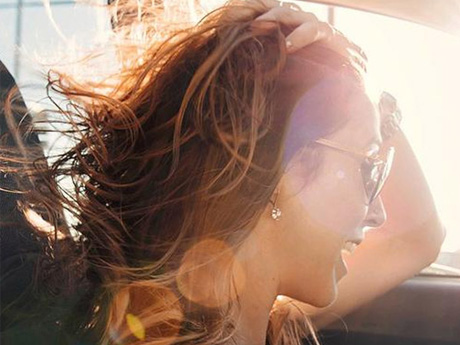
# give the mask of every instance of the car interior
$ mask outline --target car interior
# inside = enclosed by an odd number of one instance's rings
[[[460,199],[459,182],[460,163],[456,162],[460,141],[450,130],[458,130],[460,122],[454,117],[460,115],[460,106],[457,101],[460,88],[456,76],[460,76],[460,12],[460,0],[404,0],[392,1],[370,0],[330,0],[307,1],[299,0],[294,2],[353,37],[361,35],[360,43],[364,50],[369,49],[371,58],[374,45],[376,59],[380,64],[375,69],[385,83],[393,73],[399,77],[393,84],[387,83],[386,87],[394,87],[408,109],[407,126],[415,128],[411,137],[420,144],[419,154],[424,165],[439,164],[429,159],[440,159],[440,170],[447,175],[443,183],[433,182],[433,190],[436,198],[439,194],[441,215],[445,215],[447,235],[446,242],[436,262],[389,292],[319,330],[319,341],[325,345],[434,345],[449,345],[460,344],[460,239],[457,228],[460,221],[458,207]],[[15,197],[10,196],[0,190],[0,215],[4,221],[1,226],[1,266],[2,272],[16,266],[22,273],[21,286],[7,287],[7,279],[2,278],[0,303],[6,303],[21,296],[30,280],[31,267],[13,259],[22,246],[35,247],[35,240],[8,226],[6,220],[14,216]],[[42,1],[2,0],[0,4],[0,26],[8,25],[0,36],[0,44],[8,48],[22,43],[19,32],[21,24],[14,20],[21,20],[20,10],[44,11]],[[6,92],[17,83],[21,84],[28,76],[26,69],[21,70],[23,62],[14,54],[8,54],[0,49],[0,73],[0,104],[5,101]],[[428,91],[418,89],[408,66],[415,57],[421,60],[418,70],[441,79],[432,82]],[[419,133],[431,126],[428,117],[436,114],[436,132],[440,136],[435,146],[447,153],[432,152],[427,149],[426,138]],[[74,6],[73,1],[51,1],[51,8]],[[431,102],[426,111],[427,117],[411,115],[418,113],[424,102]],[[0,117],[0,136],[7,131],[3,113]],[[0,175],[0,187],[7,188],[12,182]],[[428,168],[427,175],[430,182],[437,177]],[[447,105],[443,100],[444,93],[453,100]],[[362,26],[366,24],[375,25],[370,32]],[[39,138],[30,138],[30,145],[36,144]],[[7,41],[7,35],[16,35],[14,40]],[[9,22],[2,22],[2,17],[9,16]],[[439,83],[450,83],[444,89]],[[385,63],[393,72],[385,71]],[[313,343],[311,339],[306,339],[305,344]],[[377,49],[385,49],[385,54]]]

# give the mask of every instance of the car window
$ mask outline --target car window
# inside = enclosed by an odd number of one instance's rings
[[[457,158],[460,145],[460,137],[457,133],[460,123],[459,117],[460,109],[457,84],[460,79],[460,38],[417,24],[365,12],[298,1],[293,1],[305,10],[315,13],[320,20],[329,21],[363,48],[369,58],[369,73],[371,82],[396,96],[403,111],[402,127],[413,146],[433,193],[439,213],[447,231],[447,236],[438,260],[425,272],[437,274],[460,275],[460,232],[457,228],[460,223],[460,213],[457,208],[460,203],[460,162]],[[19,86],[33,82],[42,83],[38,73],[29,67],[34,56],[55,58],[61,52],[69,53],[72,49],[91,42],[97,44],[104,41],[109,23],[108,13],[68,0],[52,0],[50,6],[53,20],[50,20],[49,14],[41,1],[25,0],[4,0],[0,5],[0,22],[2,26],[0,33],[0,58],[16,77]],[[24,89],[26,100],[38,99],[44,95],[40,88]],[[214,0],[207,3],[214,5],[220,2]]]
[[[369,72],[377,84],[395,95],[400,103],[404,116],[402,127],[410,141],[426,176],[435,200],[438,211],[447,231],[446,238],[437,262],[426,272],[438,274],[458,275],[460,271],[460,232],[458,226],[460,219],[458,208],[460,201],[460,161],[456,159],[460,145],[460,139],[458,135],[460,107],[458,100],[458,81],[460,77],[460,38],[428,27],[388,17],[346,9],[336,8],[334,20],[338,28],[364,48],[369,58]]]

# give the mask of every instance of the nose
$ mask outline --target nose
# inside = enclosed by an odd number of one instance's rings
[[[373,227],[378,227],[384,224],[387,218],[384,206],[381,198],[379,195],[369,206],[369,207],[367,215],[364,221],[364,226]]]

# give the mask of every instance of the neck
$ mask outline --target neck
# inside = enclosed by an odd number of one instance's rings
[[[242,345],[264,345],[266,342],[266,336],[270,313],[274,300],[265,301],[253,295],[248,301],[246,297],[242,297],[240,300],[241,306],[239,314],[236,320],[236,332],[232,340],[235,344]]]
[[[238,292],[240,305],[238,313],[235,317],[236,332],[229,344],[248,345],[265,345],[270,313],[274,302],[277,296],[278,284],[278,279],[273,273],[272,258],[265,257],[265,251],[261,249],[260,239],[253,239],[249,238],[237,254],[238,259],[241,263],[245,271],[246,281],[243,288]]]

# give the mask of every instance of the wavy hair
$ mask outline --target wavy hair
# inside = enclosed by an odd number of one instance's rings
[[[47,90],[61,120],[47,120],[61,125],[57,132],[71,138],[72,145],[59,154],[43,157],[21,143],[21,137],[39,129],[23,128],[14,122],[11,109],[7,112],[11,129],[18,144],[16,148],[2,146],[0,170],[15,175],[22,196],[22,210],[30,209],[42,214],[53,227],[54,235],[48,242],[49,249],[45,251],[55,267],[53,272],[80,277],[68,280],[72,290],[81,292],[81,302],[62,323],[62,328],[68,332],[102,344],[219,344],[230,340],[235,332],[234,313],[238,311],[237,280],[231,273],[235,267],[234,254],[264,212],[290,158],[316,138],[304,136],[294,141],[288,138],[292,112],[301,96],[330,74],[352,76],[359,84],[362,72],[356,62],[360,53],[350,44],[350,56],[343,56],[319,44],[312,44],[295,54],[287,55],[284,38],[292,29],[276,23],[254,23],[254,19],[269,9],[261,2],[233,1],[205,16],[196,26],[177,30],[161,43],[146,47],[137,63],[121,70],[114,85],[97,84],[99,91],[90,83],[81,83],[60,72],[49,72]],[[295,344],[312,329],[287,320],[290,313],[274,307],[267,336],[270,344]],[[347,119],[320,119],[317,114],[310,114],[305,125],[315,121],[316,137],[335,131]],[[197,288],[202,272],[214,272],[223,284],[224,293],[214,286],[201,285]],[[313,175],[319,160],[316,154],[308,157],[309,172]],[[73,216],[74,223],[62,222],[63,209]],[[64,97],[65,102],[58,102],[50,95],[54,92]],[[56,275],[45,283],[57,286],[60,282]]]

